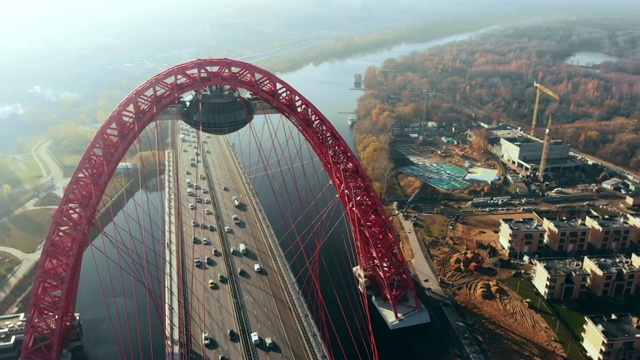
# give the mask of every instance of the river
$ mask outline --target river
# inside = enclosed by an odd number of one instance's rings
[[[114,341],[121,343],[126,339],[146,349],[141,353],[136,353],[126,350],[124,356],[138,358],[160,358],[164,347],[159,319],[155,318],[153,309],[146,309],[146,301],[136,302],[136,298],[144,295],[144,287],[134,286],[111,290],[116,294],[116,300],[106,300],[109,305],[107,312],[100,287],[104,287],[104,282],[110,276],[103,276],[102,284],[98,279],[98,274],[112,272],[111,277],[120,276],[107,267],[108,262],[105,257],[96,252],[87,251],[81,273],[77,310],[84,318],[84,337],[85,353],[89,359],[110,359],[122,357],[122,353],[117,352]],[[355,133],[347,123],[348,113],[355,110],[357,99],[363,94],[363,90],[348,90],[353,87],[355,73],[363,74],[369,66],[379,66],[387,59],[455,41],[467,39],[479,32],[456,35],[420,44],[404,44],[373,53],[354,56],[348,59],[307,66],[295,71],[278,75],[318,108],[333,124],[355,152]],[[391,335],[379,321],[374,321],[374,331],[379,335],[380,354],[384,356],[413,357],[425,355],[424,348],[410,345],[398,347],[398,341],[433,343],[436,347],[442,334],[430,334],[428,329],[413,332],[405,331]],[[115,308],[112,304],[120,304],[132,310],[130,314],[136,314],[141,318],[134,319],[126,317],[114,326],[121,330],[121,334],[115,334],[110,323],[115,321]],[[140,191],[134,196],[145,198],[140,201],[160,202],[160,193]],[[137,327],[128,328],[127,322],[149,324],[150,332],[141,334],[134,331]],[[133,221],[125,219],[122,213],[113,220],[120,226],[128,226]],[[162,211],[159,205],[153,208],[159,213],[150,213],[145,216],[161,218]],[[262,200],[266,211],[272,202],[271,195]],[[428,353],[430,357],[441,355],[440,350],[436,349]],[[336,236],[343,236],[347,229],[336,229]],[[98,248],[102,246],[102,238],[93,243]],[[345,352],[356,356],[355,349],[349,349]],[[129,345],[120,344],[121,348],[130,349]],[[340,251],[330,247],[329,252]],[[338,274],[329,274],[326,276],[341,276]],[[107,247],[106,253],[113,250]]]

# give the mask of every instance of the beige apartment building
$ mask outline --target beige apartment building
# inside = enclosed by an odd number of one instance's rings
[[[546,231],[542,226],[542,221],[538,216],[528,218],[518,219],[505,218],[500,220],[499,237],[499,242],[506,251],[510,253],[528,253],[538,251],[538,247],[543,246]]]
[[[586,289],[589,273],[582,268],[582,263],[571,258],[564,258],[562,259],[539,259],[534,261],[534,266],[532,282],[539,292],[547,299],[560,299],[568,301],[579,297]]]
[[[603,315],[596,315],[586,316],[586,322],[583,329],[582,336],[582,345],[586,351],[589,358],[595,360],[607,360],[611,359],[624,360],[634,360],[639,358],[640,354],[640,323],[638,318],[626,313],[624,314],[613,314],[608,318]]]
[[[589,273],[587,284],[588,288],[597,296],[602,296],[618,298],[634,294],[640,280],[640,257],[633,253],[631,259],[622,255],[618,255],[610,257],[591,257],[585,256],[583,262],[583,269]]]
[[[546,231],[545,238],[545,242],[549,247],[555,251],[564,251],[569,252],[586,250],[591,228],[585,225],[584,221],[578,218],[566,218],[553,220],[544,218],[542,226]]]
[[[634,227],[625,217],[619,216],[608,217],[586,216],[585,221],[585,225],[591,228],[588,242],[597,249],[627,249],[630,245],[631,241],[636,241],[637,232],[634,231]]]

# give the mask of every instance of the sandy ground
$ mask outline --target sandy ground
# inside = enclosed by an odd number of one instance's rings
[[[454,229],[450,229],[445,237],[430,240],[429,245],[433,260],[440,275],[446,282],[458,303],[465,309],[466,315],[474,325],[473,331],[477,334],[492,359],[520,359],[524,358],[551,359],[561,359],[565,355],[561,345],[553,340],[555,335],[538,314],[529,308],[522,298],[507,287],[498,282],[497,278],[512,276],[515,270],[498,269],[497,276],[487,276],[468,270],[468,266],[475,261],[488,262],[491,257],[506,257],[497,242],[499,219],[502,215],[483,215],[466,215],[464,219],[465,225],[456,224]],[[512,214],[516,218],[527,214]]]

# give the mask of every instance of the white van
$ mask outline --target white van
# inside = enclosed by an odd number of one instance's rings
[[[253,332],[252,334],[251,332],[251,339],[254,345],[256,345],[256,346],[260,344],[260,339],[257,332]]]

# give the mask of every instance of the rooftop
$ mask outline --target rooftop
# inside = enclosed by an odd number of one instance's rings
[[[636,338],[640,338],[640,330],[638,329],[639,319],[627,313],[621,314],[612,314],[608,320],[604,315],[591,315],[586,317],[593,322],[606,339],[610,341],[615,339]]]
[[[529,231],[534,231],[534,230],[543,232],[546,230],[542,227],[542,223],[538,218],[530,217],[532,218],[512,219],[501,219],[501,221],[505,223],[512,231],[520,232]]]
[[[628,227],[632,227],[629,223],[626,218],[619,216],[605,216],[607,215],[599,217],[590,217],[594,220],[603,228],[611,228]]]
[[[16,340],[21,340],[23,336],[26,317],[25,313],[21,313],[17,314],[6,315],[0,316],[0,351],[4,352],[13,348]]]
[[[550,219],[546,219],[550,222],[559,230],[564,229],[584,229],[586,230],[591,228],[584,224],[584,220],[577,218],[573,218]]]
[[[629,259],[622,255],[618,255],[611,257],[592,257],[586,256],[593,262],[594,262],[603,273],[615,273],[619,271],[628,272],[636,272],[637,268],[630,263]]]
[[[582,274],[583,275],[588,275],[588,272],[582,268],[582,263],[572,258],[564,258],[560,259],[538,259],[537,261],[542,264],[549,274],[554,275],[565,275],[569,273],[576,275]]]

